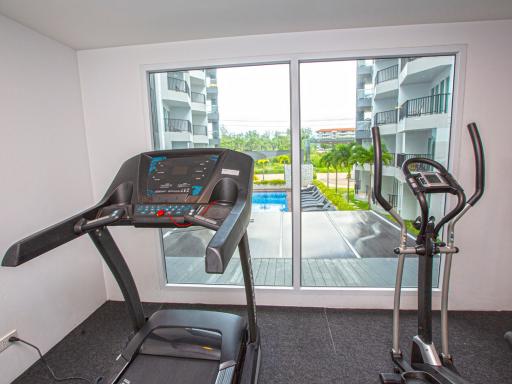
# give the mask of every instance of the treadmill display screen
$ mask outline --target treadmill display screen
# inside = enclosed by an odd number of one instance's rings
[[[208,182],[210,175],[215,167],[219,158],[219,155],[201,155],[199,156],[169,157],[165,156],[158,156],[150,158],[145,187],[145,200],[149,202],[177,202],[184,201],[189,196],[199,196]]]

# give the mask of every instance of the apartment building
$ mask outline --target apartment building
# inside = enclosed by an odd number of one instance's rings
[[[218,147],[220,142],[219,135],[219,121],[217,80],[215,68],[206,70],[195,70],[158,73],[150,78],[150,89],[153,126],[159,128],[153,130],[155,148],[164,149],[173,149]]]
[[[418,215],[416,200],[406,185],[400,168],[406,159],[413,157],[424,157],[433,159],[447,166],[448,160],[451,119],[454,60],[454,56],[379,59],[369,62],[365,60],[358,61],[357,70],[356,133],[356,141],[365,146],[371,146],[370,125],[379,125],[383,143],[392,155],[391,163],[383,168],[383,194],[402,216],[412,220]],[[359,191],[366,192],[371,181],[369,165],[355,172]],[[431,204],[434,214],[438,216],[444,211],[444,200],[439,196],[432,195]]]
[[[355,129],[353,128],[324,128],[318,129],[315,133],[315,139],[317,143],[324,144],[336,144],[352,142],[354,141]]]

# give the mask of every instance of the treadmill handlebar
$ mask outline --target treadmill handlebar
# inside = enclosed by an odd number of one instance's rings
[[[9,267],[16,267],[41,255],[83,235],[86,232],[76,233],[75,228],[76,224],[82,220],[91,220],[95,218],[101,206],[98,205],[49,227],[39,231],[16,242],[7,250],[0,266]]]
[[[246,230],[246,226],[242,224],[249,221],[250,217],[250,207],[246,202],[245,196],[239,196],[230,212],[225,219],[210,241],[207,247],[205,257],[205,265],[207,273],[224,273],[228,263],[239,244]]]
[[[118,221],[124,216],[125,210],[122,208],[115,210],[109,215],[102,216],[96,219],[90,220],[83,218],[81,219],[75,224],[74,229],[76,234],[82,234],[87,232],[93,230],[112,224]]]

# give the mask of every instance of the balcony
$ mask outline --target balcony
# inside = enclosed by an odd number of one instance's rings
[[[208,116],[208,121],[211,122],[218,122],[219,118],[218,107],[216,106],[211,106],[211,108],[209,108],[207,112]]]
[[[420,57],[409,57],[405,58],[401,58],[400,61],[400,68],[403,70],[405,68],[406,64],[410,62],[418,59]]]
[[[408,117],[437,114],[443,113],[447,113],[449,108],[449,98],[450,94],[438,94],[429,96],[408,100],[400,106],[400,120]]]
[[[381,135],[389,135],[396,134],[397,128],[396,124],[398,119],[398,111],[395,109],[392,110],[384,111],[376,113],[374,117],[374,125],[380,126],[380,131]]]
[[[168,90],[185,93],[190,93],[189,87],[188,83],[184,80],[168,75],[167,80]]]
[[[356,130],[370,130],[371,126],[371,120],[363,120],[361,121],[357,121],[356,124]]]
[[[419,153],[411,154],[397,153],[396,156],[396,167],[402,168],[403,163],[407,160],[411,158],[423,158],[432,159],[435,157],[431,154],[427,153]],[[432,167],[426,164],[418,163],[409,167],[410,170],[414,172],[423,171],[431,171]]]
[[[367,75],[372,73],[373,69],[373,62],[371,61],[367,62],[367,60],[358,60],[357,63],[357,75]]]
[[[206,114],[206,98],[205,94],[196,92],[191,92],[191,105],[193,113],[197,113]]]
[[[454,60],[453,56],[436,56],[432,57],[423,57],[403,59],[399,79],[400,85],[423,83],[430,83],[444,73],[448,77],[451,68],[454,64]]]
[[[356,106],[359,107],[370,107],[372,103],[373,90],[363,89],[357,89],[357,99]]]
[[[203,125],[193,125],[193,140],[194,144],[209,144],[208,132],[207,131],[207,126]]]
[[[164,131],[167,132],[178,132],[182,133],[185,132],[192,133],[192,126],[190,121],[181,119],[164,118]]]
[[[399,119],[400,123],[398,129],[400,131],[420,130],[435,129],[446,129],[450,127],[451,117],[450,111],[451,109],[451,103],[450,94],[439,94],[408,100],[400,106]]]
[[[379,125],[392,124],[396,124],[397,122],[397,111],[398,110],[394,109],[392,110],[384,111],[376,113],[374,118],[375,124],[376,125],[381,126]]]
[[[206,76],[204,70],[191,70],[190,72],[189,70],[190,80],[195,84],[204,85]]]
[[[207,126],[203,125],[193,125],[193,134],[196,135],[207,136]]]
[[[376,84],[380,84],[380,83],[398,78],[398,64],[389,67],[381,70],[377,72],[376,77],[376,81],[375,79]]]
[[[364,120],[362,121],[357,121],[356,124],[355,138],[358,139],[371,139],[371,120]]]
[[[206,99],[204,94],[195,92],[191,92],[191,101],[193,102],[205,104],[206,103]]]
[[[398,64],[389,67],[381,70],[377,72],[375,79],[375,95],[374,99],[376,100],[398,96]]]
[[[218,92],[218,88],[217,79],[215,78],[208,78],[207,81],[207,93],[210,95],[216,95]]]

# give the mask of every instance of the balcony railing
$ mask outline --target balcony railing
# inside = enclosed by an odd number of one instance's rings
[[[192,126],[190,121],[181,119],[164,118],[164,121],[165,125],[164,130],[167,132],[187,132],[192,133]]]
[[[381,70],[377,72],[376,77],[376,84],[378,84],[382,82],[398,78],[398,64],[397,64]]]
[[[390,110],[376,113],[374,119],[374,121],[375,125],[394,124],[398,123],[397,122],[397,109],[392,109],[394,110]]]
[[[193,102],[205,104],[206,103],[206,99],[204,94],[195,92],[191,92],[191,101]]]
[[[431,154],[417,154],[419,153],[413,154],[409,154],[400,153],[396,154],[396,167],[401,168],[403,164],[407,159],[414,158],[422,158],[433,159],[433,155]],[[433,168],[429,165],[421,163],[417,163],[412,165],[408,168],[412,171],[429,171]]]
[[[207,126],[203,125],[193,125],[193,134],[196,135],[207,136]]]
[[[449,105],[449,98],[450,94],[439,94],[408,100],[400,106],[400,121],[404,118],[417,116],[434,114],[447,113]]]
[[[388,201],[390,205],[394,208],[397,208],[398,206],[398,200],[399,196],[396,194],[388,194]]]
[[[189,93],[189,87],[186,81],[176,78],[177,77],[168,76],[167,81],[168,79],[168,89],[171,90],[179,92],[188,93]]]

